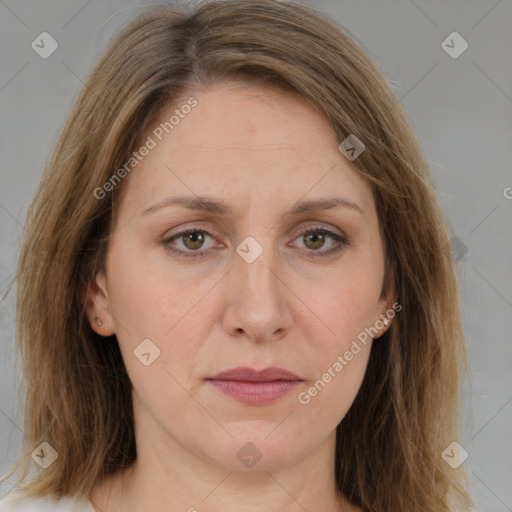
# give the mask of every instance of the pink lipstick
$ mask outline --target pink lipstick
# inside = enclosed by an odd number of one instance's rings
[[[260,371],[247,367],[238,367],[220,373],[209,379],[210,384],[223,393],[243,403],[254,405],[262,405],[271,403],[286,395],[304,381],[298,376],[286,370],[276,367],[268,367]]]

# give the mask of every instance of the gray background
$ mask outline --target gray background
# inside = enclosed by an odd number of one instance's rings
[[[402,105],[406,108],[431,165],[439,198],[452,224],[463,317],[471,369],[465,387],[460,443],[470,455],[464,464],[473,483],[472,494],[480,511],[512,511],[512,379],[511,374],[512,344],[508,336],[512,329],[512,273],[510,269],[512,250],[512,198],[512,159],[512,5],[510,0],[490,1],[446,0],[322,0],[311,3],[335,17],[355,35],[390,80]],[[0,0],[0,292],[9,284],[15,270],[26,212],[46,161],[82,82],[113,33],[148,2],[84,0],[61,1]],[[0,473],[4,473],[18,452],[23,436],[23,416],[17,393],[21,372],[14,359],[14,290],[0,306],[0,330],[2,353],[0,365]],[[46,30],[60,45],[50,57],[44,60],[30,47],[33,40]],[[470,44],[467,50],[456,59],[449,56],[440,44],[455,30]],[[12,482],[0,485],[0,498],[12,489]]]

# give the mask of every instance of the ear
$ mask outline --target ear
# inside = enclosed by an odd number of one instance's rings
[[[97,275],[95,279],[89,286],[83,295],[83,301],[86,313],[90,323],[91,327],[94,331],[102,336],[112,336],[115,332],[115,327],[111,313],[111,308],[107,286],[107,280],[102,270]]]
[[[396,270],[396,265],[390,266],[387,261],[386,266],[386,272],[383,284],[374,322],[374,328],[378,331],[374,339],[381,337],[390,327],[396,314],[402,309],[402,306],[399,302],[394,282],[394,277]]]

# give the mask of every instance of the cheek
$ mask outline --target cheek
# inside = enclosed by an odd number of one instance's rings
[[[297,398],[298,403],[297,410],[306,424],[313,418],[316,425],[320,425],[327,431],[334,429],[348,412],[359,390],[364,377],[371,347],[370,343],[365,345],[357,342],[354,344],[350,343],[340,350],[335,351],[323,361],[322,369],[316,380],[309,382],[307,386],[298,393]]]
[[[375,291],[364,286],[358,286],[354,283],[350,288],[346,288],[337,295],[337,299],[333,299],[334,303],[331,315],[334,325],[333,330],[340,334],[340,341],[345,347],[347,342],[353,339],[356,339],[358,335],[375,322],[375,312],[377,307],[378,295]]]
[[[328,335],[312,335],[312,345],[307,355],[316,373],[314,377],[297,397],[305,419],[313,417],[324,425],[329,425],[332,429],[342,420],[356,397],[365,374],[371,348],[372,339],[364,330],[373,324],[375,308],[379,293],[374,290],[378,287],[364,279],[355,279],[352,273],[353,277],[345,279],[341,278],[337,284],[324,289],[321,300],[316,300],[316,306],[321,313],[321,319],[328,328],[322,327],[321,332]]]
[[[340,271],[336,272],[334,279],[322,284],[321,288],[311,288],[303,290],[304,301],[316,315],[306,315],[302,317],[303,324],[298,328],[309,335],[311,342],[307,355],[316,372],[314,389],[306,390],[305,402],[312,402],[316,414],[333,418],[345,413],[355,397],[365,373],[371,347],[372,339],[368,329],[374,325],[382,278],[378,265],[371,266],[361,261],[357,263],[354,259]]]
[[[169,273],[168,269],[162,264],[156,265],[148,259],[149,250],[145,253],[136,247],[122,252],[127,255],[121,257],[118,249],[127,241],[119,240],[118,246],[113,246],[110,258],[109,279],[109,292],[112,298],[113,314],[119,323],[125,323],[126,330],[138,337],[147,337],[164,338],[187,313],[196,299],[194,291],[198,288],[183,275]]]
[[[322,325],[321,330],[328,335],[320,340],[326,347],[333,346],[337,349],[341,349],[376,321],[375,315],[379,301],[382,276],[373,269],[364,268],[358,269],[351,269],[345,268],[343,272],[338,272],[327,282],[322,283],[319,288],[311,288],[304,289],[302,297],[311,310],[317,314],[318,320]]]
[[[163,369],[169,369],[180,382],[186,379],[201,340],[205,337],[204,332],[209,328],[208,319],[204,314],[201,299],[205,294],[205,285],[188,278],[182,273],[169,273],[167,268],[144,264],[144,259],[135,257],[136,251],[126,251],[132,258],[118,258],[114,250],[112,254],[111,265],[109,269],[109,292],[112,298],[113,314],[117,325],[117,336],[127,369],[136,381],[140,372],[150,373],[149,380],[143,386],[155,387],[156,371],[146,372],[150,368],[164,374],[164,383],[170,379]],[[149,339],[158,349],[149,346],[158,356],[149,367],[144,367],[136,357],[139,345]]]

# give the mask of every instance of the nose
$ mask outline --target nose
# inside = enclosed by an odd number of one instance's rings
[[[252,262],[248,262],[238,254],[234,255],[233,267],[229,274],[227,301],[223,322],[225,330],[232,336],[243,337],[253,341],[260,342],[275,340],[283,337],[289,332],[293,324],[292,305],[292,298],[293,294],[287,286],[281,268],[277,263],[277,259],[270,249],[266,249]]]

